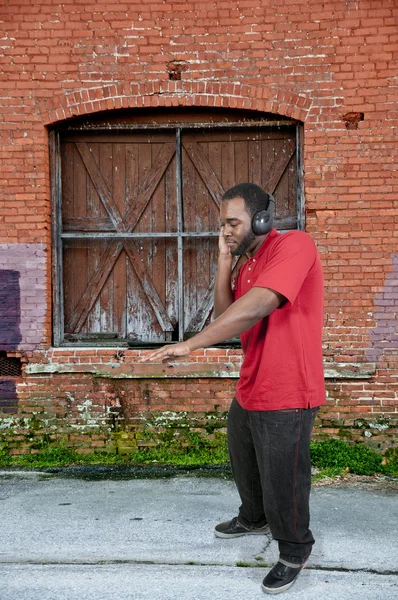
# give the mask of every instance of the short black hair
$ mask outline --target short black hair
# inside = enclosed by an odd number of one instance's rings
[[[234,186],[225,192],[222,197],[222,201],[227,201],[239,197],[244,200],[246,210],[252,218],[258,211],[267,210],[269,203],[272,198],[270,195],[257,185],[252,183],[242,183]]]

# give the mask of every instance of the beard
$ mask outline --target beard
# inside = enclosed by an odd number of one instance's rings
[[[231,250],[231,255],[234,256],[240,256],[246,253],[256,238],[256,235],[252,232],[254,231],[249,231],[247,234],[239,244],[234,250]]]

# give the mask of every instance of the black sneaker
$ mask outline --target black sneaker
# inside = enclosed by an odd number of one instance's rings
[[[304,567],[306,563],[295,568],[287,566],[278,561],[275,566],[271,570],[264,579],[262,585],[263,591],[270,594],[277,594],[288,590],[296,580],[299,574]]]
[[[233,538],[242,536],[247,535],[253,535],[270,534],[270,529],[268,524],[267,524],[260,528],[253,527],[249,528],[244,526],[239,522],[238,517],[234,517],[233,519],[227,522],[221,523],[216,526],[214,532],[215,536],[222,538]]]

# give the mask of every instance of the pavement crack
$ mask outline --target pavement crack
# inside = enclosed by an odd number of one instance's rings
[[[0,561],[0,567],[11,566],[95,566],[142,565],[156,566],[215,567],[240,568],[269,568],[273,564],[268,564],[252,562],[248,562],[236,564],[219,562],[181,561],[163,561],[118,559],[100,560],[44,560],[8,561],[4,559]],[[364,568],[330,567],[319,565],[307,565],[306,570],[325,572],[358,573],[363,573],[386,576],[398,576],[398,570],[381,570]]]
[[[328,567],[320,565],[310,565],[305,567],[306,569],[318,571],[332,572],[353,573],[366,573],[380,575],[387,575],[385,576],[394,575],[398,575],[398,570],[380,570],[368,568],[359,568],[337,567]]]

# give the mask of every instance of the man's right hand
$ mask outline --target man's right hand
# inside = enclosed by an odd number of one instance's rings
[[[220,230],[219,241],[219,249],[220,255],[224,256],[228,256],[232,258],[228,244],[226,242],[224,234],[224,226],[222,226]]]
[[[225,229],[223,225],[220,230],[219,241],[219,254],[216,280],[215,284],[213,317],[216,318],[222,314],[233,302],[233,297],[231,287],[231,270],[233,262],[233,256],[227,243],[225,237]]]

